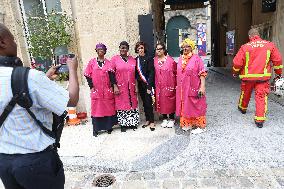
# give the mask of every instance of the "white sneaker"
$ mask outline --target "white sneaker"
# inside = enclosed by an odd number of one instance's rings
[[[161,124],[161,127],[166,128],[168,123],[168,120],[166,119],[165,118]]]
[[[169,122],[168,120],[167,127],[170,128],[174,127],[175,123],[175,121],[174,120],[170,120]]]
[[[198,134],[202,133],[206,131],[206,128],[202,129],[198,128],[191,131],[192,134]]]
[[[190,127],[181,127],[182,130],[187,131],[191,129]]]

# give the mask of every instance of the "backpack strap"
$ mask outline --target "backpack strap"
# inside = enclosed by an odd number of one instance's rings
[[[13,94],[13,97],[5,108],[3,112],[0,117],[0,129],[9,114],[13,109],[14,107],[18,102],[20,97],[18,96],[24,91],[28,91],[27,84],[27,80],[25,83],[25,78],[27,78],[29,70],[30,69],[24,70],[26,68],[20,67],[15,67],[12,72],[11,79],[11,86]],[[21,79],[16,79],[18,78],[23,78]],[[19,82],[16,82],[17,81]]]
[[[24,108],[29,108],[31,107],[33,103],[31,98],[29,94],[28,83],[28,76],[30,68],[26,67],[15,67],[12,72],[11,79],[11,85],[13,96],[17,96],[17,104]]]
[[[44,133],[51,137],[55,139],[55,134],[50,130],[43,126],[42,122],[35,117],[34,113],[29,109],[31,108],[33,103],[31,98],[29,94],[28,83],[28,76],[30,68],[26,67],[15,67],[12,72],[11,79],[11,85],[13,96],[13,97],[9,103],[5,108],[4,111],[0,117],[0,128],[8,115],[13,109],[16,104],[17,104],[26,109],[29,114],[34,120]]]
[[[18,97],[14,96],[5,108],[3,112],[0,117],[0,128],[1,128],[4,122],[9,114],[13,109],[17,102],[16,98]]]

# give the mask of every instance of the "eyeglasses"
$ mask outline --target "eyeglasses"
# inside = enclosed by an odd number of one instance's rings
[[[156,48],[157,52],[159,50],[165,50],[162,48]]]
[[[140,49],[144,49],[144,47],[138,47],[137,49],[139,50]]]
[[[127,47],[123,46],[121,47],[119,48],[121,49],[129,49]]]
[[[192,48],[190,46],[186,45],[181,47],[183,48],[181,49]]]

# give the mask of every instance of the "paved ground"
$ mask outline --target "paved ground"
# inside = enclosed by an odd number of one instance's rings
[[[140,189],[144,188],[157,189],[163,188],[167,189],[208,188],[284,188],[284,132],[283,128],[284,122],[283,113],[284,107],[273,101],[269,100],[268,120],[262,129],[256,128],[253,121],[254,113],[254,101],[251,101],[247,114],[243,115],[236,110],[239,93],[239,83],[226,76],[210,71],[207,80],[207,97],[208,109],[207,113],[208,123],[207,132],[197,135],[181,132],[178,128],[166,129],[159,127],[153,133],[147,128],[139,128],[135,131],[130,130],[122,134],[118,128],[110,135],[104,133],[97,138],[93,137],[90,123],[81,126],[64,128],[60,152],[65,167],[66,179],[66,189],[95,188],[91,185],[95,177],[107,173],[115,176],[116,181],[111,188]]]
[[[246,115],[240,114],[236,109],[239,92],[239,83],[226,76],[211,71],[207,79],[208,125],[207,132],[199,135],[190,135],[190,133],[182,133],[177,128],[169,129],[157,128],[156,132],[151,132],[148,128],[144,129],[140,128],[135,131],[130,130],[122,134],[117,128],[112,135],[103,134],[96,138],[92,137],[90,124],[83,126],[66,128],[62,140],[62,148],[60,152],[65,165],[67,181],[66,188],[92,188],[92,182],[95,177],[108,172],[117,178],[113,188],[191,188],[284,188],[284,148],[283,127],[284,123],[282,106],[270,100],[268,118],[264,128],[260,129],[256,128],[253,121],[254,113],[254,100],[250,105]]]

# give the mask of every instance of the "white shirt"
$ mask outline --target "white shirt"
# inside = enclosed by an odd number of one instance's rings
[[[33,153],[41,151],[48,147],[50,145],[54,143],[54,139],[45,134],[25,109],[16,104],[16,105],[4,122],[0,129],[0,153],[11,154],[20,154]],[[69,99],[69,93],[53,81],[46,77],[44,73],[33,69],[31,69],[28,78],[28,86],[30,95],[34,105],[30,108],[37,118],[42,122],[45,127],[51,130],[53,121],[52,112],[58,115],[62,115],[65,110],[66,110]],[[0,67],[0,116],[12,98],[11,81],[12,67]]]

